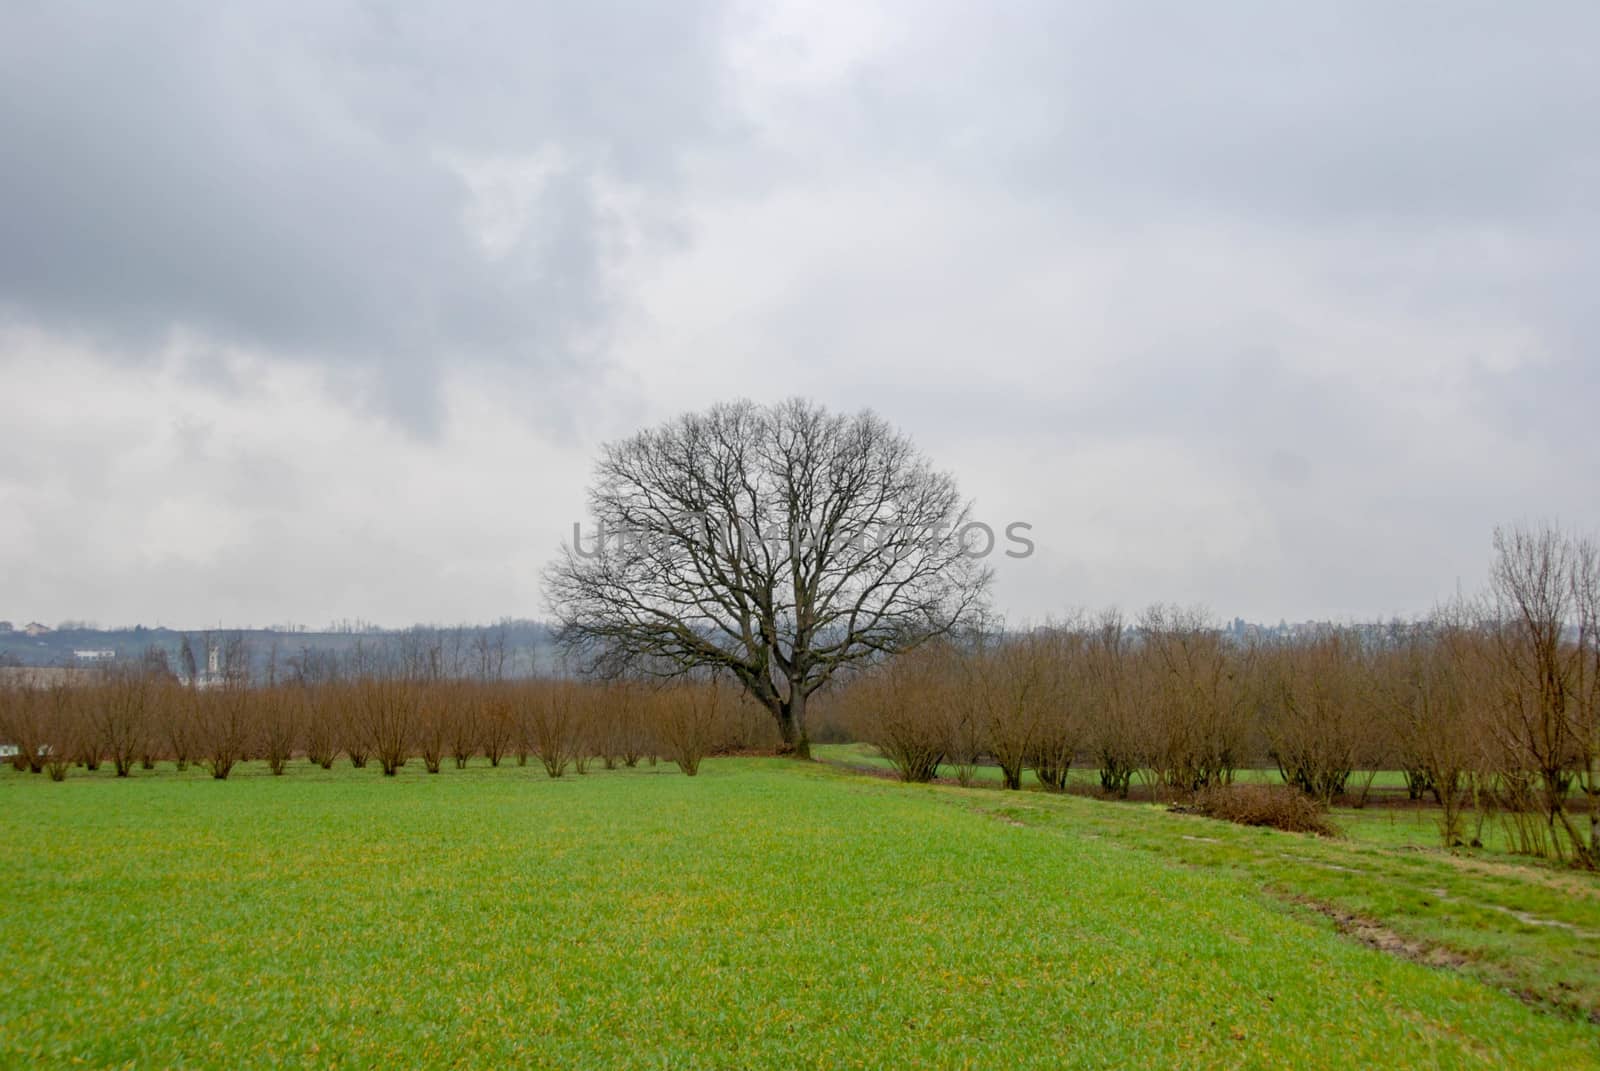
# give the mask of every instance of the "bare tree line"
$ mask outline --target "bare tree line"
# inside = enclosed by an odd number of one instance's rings
[[[236,679],[287,681],[309,686],[362,676],[382,676],[415,679],[464,678],[486,681],[517,675],[537,675],[534,652],[514,648],[511,623],[485,627],[453,627],[417,626],[398,631],[360,635],[351,643],[338,649],[304,642],[291,648],[277,632],[253,637],[238,631],[203,632],[181,636],[174,665],[162,648],[151,647],[144,658],[154,669],[174,673],[183,683],[209,686]]]
[[[768,717],[735,689],[713,679],[658,682],[590,682],[567,679],[499,680],[453,679],[438,675],[359,674],[320,684],[226,678],[216,687],[196,687],[144,663],[108,669],[92,683],[0,688],[0,737],[14,743],[13,765],[62,781],[74,766],[94,770],[108,764],[120,778],[167,761],[182,771],[197,766],[221,781],[244,762],[263,761],[273,775],[283,775],[297,759],[328,769],[342,759],[358,769],[373,764],[390,777],[415,760],[430,774],[480,761],[490,765],[539,763],[550,777],[589,772],[591,762],[609,769],[668,760],[692,776],[709,754],[773,748],[777,741]]]
[[[929,780],[945,765],[967,783],[981,759],[998,765],[1005,788],[1017,789],[1030,769],[1045,789],[1064,790],[1074,763],[1095,768],[1101,792],[1125,798],[1139,779],[1157,796],[1180,797],[1232,782],[1240,768],[1270,766],[1312,798],[1366,803],[1378,770],[1403,770],[1411,798],[1437,801],[1442,839],[1449,845],[1468,837],[1467,818],[1504,820],[1517,850],[1600,867],[1600,557],[1594,543],[1547,528],[1499,530],[1489,591],[1438,610],[1423,620],[1334,627],[1288,640],[1234,641],[1202,612],[1156,605],[1130,622],[1114,611],[1009,633],[993,627],[948,637],[858,675],[835,698],[835,712],[855,736],[875,742],[905,780]]]

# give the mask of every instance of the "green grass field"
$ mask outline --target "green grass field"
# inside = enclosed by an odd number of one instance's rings
[[[893,771],[893,764],[869,743],[819,745],[815,749],[816,756],[831,763],[870,770]],[[1242,769],[1235,774],[1238,780],[1282,785],[1284,779],[1276,769]],[[1373,788],[1384,790],[1399,790],[1405,787],[1404,774],[1399,771],[1379,771],[1373,778]],[[974,768],[973,784],[998,786],[1002,784],[1002,776],[998,766],[985,765]],[[1080,765],[1073,767],[1069,774],[1070,782],[1087,787],[1099,787],[1098,772]],[[1032,770],[1024,770],[1022,777],[1023,788],[1038,788],[1039,784]],[[955,766],[944,764],[939,767],[939,777],[954,780],[957,774]],[[1359,782],[1366,774],[1353,775],[1350,783],[1352,791],[1359,790]],[[1147,787],[1143,781],[1135,781],[1142,788]]]
[[[1372,777],[1373,805],[1365,808],[1343,806],[1332,808],[1332,818],[1345,836],[1355,840],[1402,849],[1433,850],[1440,845],[1437,808],[1429,805],[1399,807],[1382,805],[1404,799],[1405,780],[1402,771],[1379,771]],[[888,774],[894,765],[869,744],[827,744],[814,748],[819,760],[841,767]],[[1509,853],[1510,843],[1502,821],[1477,823],[1469,810],[1465,836],[1481,838],[1481,848],[1463,848],[1458,855],[1489,857]],[[1068,778],[1076,791],[1099,793],[1098,771],[1080,766],[1072,769]],[[1244,769],[1236,772],[1237,781],[1273,784],[1285,783],[1276,769]],[[978,766],[973,774],[973,786],[998,788],[1003,784],[1000,770],[994,766]],[[1136,779],[1134,798],[1149,801],[1150,785]],[[1038,780],[1031,771],[1023,772],[1023,788],[1039,790]],[[1357,794],[1366,775],[1360,772],[1351,778],[1351,794]],[[954,781],[956,768],[941,765],[938,776]],[[1529,864],[1527,859],[1517,859],[1518,864]]]
[[[753,1067],[1600,1066],[1600,1030],[1584,1013],[1600,1006],[1600,885],[1579,875],[1351,839],[1340,843],[1223,825],[1146,806],[942,786],[906,786],[778,759],[721,759],[690,780],[669,767],[548,780],[531,766],[380,777],[375,770],[295,768],[281,780],[249,766],[225,784],[168,769],[122,781],[78,771],[63,785],[9,771],[0,774],[0,830],[12,856],[0,879],[0,1066]],[[1370,948],[1304,900],[1376,921],[1357,935],[1406,954]]]

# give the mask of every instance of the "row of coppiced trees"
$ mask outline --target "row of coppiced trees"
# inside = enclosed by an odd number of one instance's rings
[[[106,764],[120,777],[170,761],[180,770],[201,766],[215,778],[226,779],[240,763],[260,761],[279,776],[301,759],[328,769],[342,759],[357,767],[377,766],[387,776],[416,760],[430,773],[481,761],[493,766],[536,760],[551,777],[588,772],[593,762],[611,768],[667,759],[693,775],[706,755],[773,746],[768,717],[719,681],[593,683],[562,679],[507,681],[456,680],[385,675],[353,676],[323,684],[253,684],[239,677],[202,689],[142,665],[111,669],[90,682],[0,688],[0,738],[15,746],[14,766],[62,780],[74,766],[96,771]]]
[[[905,780],[929,780],[944,765],[966,783],[980,762],[994,762],[1006,787],[1018,788],[1029,769],[1046,789],[1063,790],[1073,764],[1090,764],[1106,794],[1125,797],[1138,779],[1157,795],[1178,796],[1230,781],[1242,766],[1276,766],[1284,780],[1320,800],[1365,803],[1378,770],[1402,770],[1411,798],[1436,800],[1446,844],[1467,836],[1467,818],[1504,820],[1516,849],[1600,868],[1600,557],[1594,543],[1548,528],[1498,530],[1491,581],[1485,594],[1444,607],[1420,621],[1321,628],[1287,638],[1231,636],[1199,612],[1158,606],[1129,621],[1115,611],[1019,631],[987,630],[937,641],[858,676],[836,698],[836,713],[855,734],[878,745]]]

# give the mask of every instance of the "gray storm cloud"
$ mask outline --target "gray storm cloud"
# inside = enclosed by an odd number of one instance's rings
[[[874,406],[959,476],[984,516],[1035,522],[1041,553],[997,586],[1000,608],[1036,618],[1072,604],[1177,599],[1260,616],[1416,611],[1481,572],[1493,523],[1553,515],[1580,529],[1600,524],[1600,460],[1586,441],[1600,393],[1600,257],[1599,8],[1591,4],[759,4],[723,4],[119,5],[12,3],[0,10],[0,414],[10,433],[0,543],[5,615],[405,621],[538,612],[538,565],[581,512],[581,480],[599,441],[714,400],[808,394],[836,407]]]
[[[606,245],[619,239],[604,198],[605,184],[655,193],[672,188],[682,147],[718,135],[716,12],[696,4],[488,5],[422,4],[388,11],[365,4],[129,5],[8,4],[0,33],[0,248],[0,302],[17,318],[100,335],[134,352],[176,327],[297,359],[376,368],[381,405],[422,429],[436,421],[435,373],[447,361],[485,361],[560,371],[597,356],[614,301]]]

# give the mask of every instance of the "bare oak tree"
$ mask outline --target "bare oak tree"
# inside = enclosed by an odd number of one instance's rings
[[[906,437],[870,411],[838,415],[801,399],[770,406],[740,402],[689,415],[604,448],[589,496],[598,545],[586,549],[576,537],[546,574],[546,589],[565,647],[601,670],[632,667],[670,677],[699,668],[729,672],[776,720],[785,748],[807,757],[806,700],[843,668],[948,632],[978,608],[990,579],[973,548],[985,549],[984,529],[974,527],[952,477],[933,468]]]

